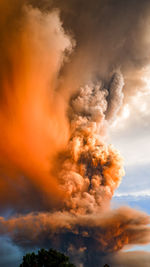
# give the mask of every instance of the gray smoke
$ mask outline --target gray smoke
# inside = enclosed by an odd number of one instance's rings
[[[64,28],[76,39],[76,48],[67,66],[65,66],[64,72],[68,77],[68,87],[71,81],[74,81],[74,88],[78,87],[81,83],[87,83],[87,79],[92,80],[96,77],[104,78],[103,79],[108,82],[111,71],[120,67],[125,78],[125,98],[129,98],[130,95],[134,95],[137,90],[142,90],[144,83],[141,77],[145,67],[149,66],[150,52],[149,23],[150,2],[146,0],[110,0],[94,1],[94,5],[92,0],[85,1],[81,0],[72,0],[68,1],[62,0],[50,1],[44,0],[38,1],[32,0],[33,5],[39,7],[44,10],[50,10],[53,8],[59,8]]]
[[[124,81],[123,77],[121,73],[115,73],[112,78],[110,85],[108,99],[108,106],[107,110],[106,115],[107,120],[110,120],[115,119],[115,118],[123,103],[123,99],[124,95],[123,96],[122,90],[124,85]]]

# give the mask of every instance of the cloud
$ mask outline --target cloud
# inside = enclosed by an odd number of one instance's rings
[[[150,258],[150,254],[149,252],[139,251],[138,252],[134,251],[133,252],[129,252],[121,253],[116,254],[112,260],[110,260],[110,263],[112,267],[119,267],[123,266],[130,267],[147,267],[149,266]]]
[[[4,210],[11,208],[14,214],[7,219],[0,217],[1,235],[9,235],[15,244],[21,247],[45,246],[52,246],[64,250],[68,253],[75,253],[85,266],[91,266],[93,259],[93,255],[97,257],[95,264],[100,261],[100,256],[114,253],[127,245],[146,244],[150,242],[149,216],[145,214],[126,207],[115,210],[110,209],[110,201],[124,174],[123,161],[119,153],[113,146],[106,143],[108,128],[117,117],[124,103],[128,102],[130,96],[136,95],[142,83],[143,68],[149,63],[149,41],[147,37],[149,19],[148,15],[149,5],[148,1],[137,1],[135,10],[135,0],[129,1],[96,1],[95,6],[91,0],[81,4],[80,0],[67,2],[63,1],[28,1],[28,5],[23,1],[13,0],[10,6],[9,0],[0,2],[0,9],[2,16],[0,20],[1,55],[0,68],[0,167],[0,201]],[[139,91],[143,94],[143,88]]]
[[[118,197],[149,197],[150,195],[150,190],[142,190],[140,191],[131,192],[123,193],[116,193],[115,196]]]
[[[41,246],[52,247],[59,249],[71,254],[72,249],[76,249],[76,251],[84,253],[84,259],[83,261],[88,267],[93,259],[93,253],[99,255],[99,261],[101,256],[108,255],[123,248],[125,245],[146,244],[150,242],[149,216],[144,213],[137,211],[127,207],[121,207],[120,209],[97,214],[76,215],[66,212],[44,213],[28,214],[24,216],[13,217],[9,219],[5,220],[1,216],[0,221],[1,236],[2,235],[8,234],[16,245],[24,247],[37,247]],[[89,257],[89,262],[87,257],[87,256]]]
[[[45,9],[49,9],[58,7],[61,11],[61,16],[65,29],[70,32],[75,36],[77,47],[75,52],[72,56],[71,62],[66,68],[66,72],[68,72],[68,82],[73,80],[75,86],[79,83],[85,82],[96,76],[103,77],[108,81],[109,72],[116,68],[122,67],[121,68],[125,77],[125,86],[124,90],[125,94],[125,99],[139,91],[143,90],[145,83],[142,77],[146,67],[149,65],[149,14],[150,6],[147,0],[142,1],[138,0],[117,1],[109,0],[100,2],[96,1],[94,6],[92,0],[84,2],[80,0],[76,1],[72,0],[68,2],[59,0],[55,1],[40,1],[38,4],[39,7]],[[32,2],[36,6],[37,2],[33,0]]]
[[[52,207],[52,203],[57,202],[61,196],[56,181],[50,173],[53,158],[59,149],[64,147],[68,138],[68,126],[65,114],[65,103],[61,96],[55,90],[57,80],[57,76],[65,59],[65,53],[70,51],[72,47],[71,39],[65,34],[60,21],[58,12],[54,11],[44,15],[39,9],[34,9],[30,6],[25,6],[23,1],[13,1],[8,9],[9,1],[1,1],[0,6],[2,16],[0,21],[1,33],[1,60],[0,64],[1,74],[0,84],[1,92],[0,123],[1,132],[0,135],[0,162],[1,166],[0,175],[0,179],[1,191],[0,198],[3,208],[6,206],[30,206],[32,202],[34,207],[38,206],[36,200],[39,194],[41,206],[44,199],[38,192],[42,192],[47,198],[48,205]],[[21,199],[20,205],[17,199]],[[50,199],[49,194],[54,197]]]

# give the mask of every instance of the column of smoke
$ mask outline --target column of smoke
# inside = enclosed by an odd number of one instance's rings
[[[65,50],[70,51],[72,46],[68,36],[67,37],[62,29],[57,10],[46,15],[42,14],[40,10],[25,6],[24,2],[14,1],[10,5],[10,1],[1,1],[0,6],[0,11],[2,15],[0,20],[1,34],[0,55],[1,59],[0,64],[0,158],[1,167],[0,172],[1,179],[0,186],[1,188],[0,201],[2,205],[1,209],[14,203],[18,208],[22,206],[30,207],[31,199],[31,195],[37,195],[33,201],[35,207],[40,206],[43,201],[49,205],[58,201],[60,194],[57,182],[50,174],[51,163],[51,159],[66,143],[68,136],[68,129],[67,120],[65,116],[65,103],[60,95],[54,89],[57,83],[57,76],[64,59],[63,54]],[[51,199],[47,196],[54,195]],[[37,198],[42,201],[37,202]],[[43,195],[46,195],[45,201]]]
[[[123,97],[122,90],[124,83],[123,78],[121,73],[114,73],[109,90],[105,89],[102,84],[88,85],[80,89],[76,96],[72,97],[70,103],[70,107],[68,113],[70,125],[70,139],[65,152],[60,153],[59,158],[59,165],[58,174],[60,182],[67,195],[66,205],[72,213],[83,214],[97,212],[107,208],[114,191],[118,186],[124,173],[122,164],[122,160],[118,152],[111,145],[107,145],[104,140],[109,122],[115,115],[121,104]],[[109,120],[105,120],[108,116]]]
[[[34,8],[14,0],[10,7],[10,1],[1,1],[0,6],[2,17],[0,21],[1,33],[0,91],[1,95],[0,118],[0,177],[1,193],[0,198],[3,210],[7,208],[13,209],[13,217],[6,219],[0,216],[0,234],[9,235],[18,246],[27,247],[55,247],[72,255],[79,262],[88,266],[100,264],[100,256],[117,251],[127,245],[150,243],[149,217],[145,214],[125,207],[112,211],[109,206],[114,191],[119,185],[124,174],[122,158],[113,146],[106,144],[107,129],[117,115],[123,103],[123,92],[124,80],[121,71],[114,71],[110,79],[99,79],[95,82],[91,81],[84,84],[85,78],[91,67],[84,69],[85,75],[77,69],[77,61],[70,57],[70,63],[68,56],[74,46],[74,42],[70,36],[66,35],[61,24],[58,11],[50,8]],[[68,60],[66,69],[61,67]],[[80,50],[77,43],[77,51]],[[67,67],[72,66],[71,71]]]

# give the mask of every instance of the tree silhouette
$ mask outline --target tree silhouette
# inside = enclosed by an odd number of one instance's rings
[[[48,250],[42,249],[38,251],[38,254],[32,253],[27,254],[23,257],[23,261],[20,267],[75,267],[75,265],[71,263],[70,264],[69,258],[65,255],[53,249]]]

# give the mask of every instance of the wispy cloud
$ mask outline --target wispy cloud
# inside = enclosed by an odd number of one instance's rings
[[[137,191],[129,192],[121,192],[123,193],[116,192],[114,196],[115,197],[150,197],[150,189],[146,190]]]

